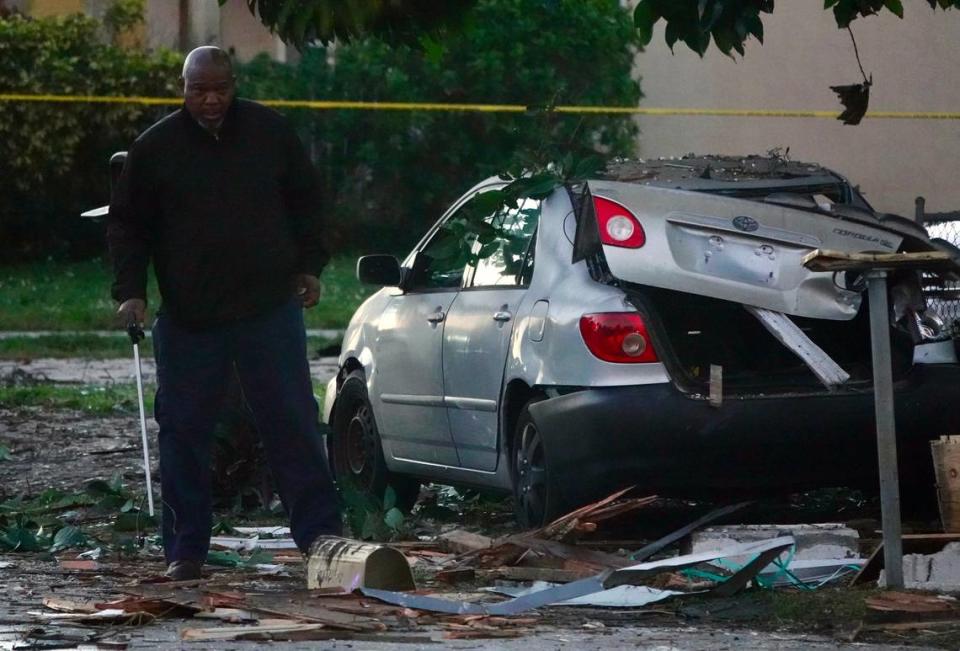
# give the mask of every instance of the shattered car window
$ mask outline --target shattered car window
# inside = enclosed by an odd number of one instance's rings
[[[522,285],[529,275],[526,260],[532,262],[532,257],[528,256],[531,242],[539,220],[541,202],[528,198],[516,208],[505,208],[485,219],[483,223],[490,227],[483,230],[474,247],[475,267],[471,287]]]

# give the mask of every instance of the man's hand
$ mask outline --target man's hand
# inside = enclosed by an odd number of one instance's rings
[[[137,298],[132,298],[123,302],[119,307],[117,311],[118,318],[121,327],[126,328],[132,323],[142,328],[146,319],[146,304],[145,300]]]
[[[321,293],[321,286],[317,277],[309,274],[300,274],[296,276],[295,283],[298,298],[300,299],[304,308],[311,308],[318,304]]]

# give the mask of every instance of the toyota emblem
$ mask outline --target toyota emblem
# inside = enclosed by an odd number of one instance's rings
[[[733,223],[734,226],[741,231],[750,232],[756,231],[759,227],[759,223],[754,219],[748,216],[741,215],[734,218]]]

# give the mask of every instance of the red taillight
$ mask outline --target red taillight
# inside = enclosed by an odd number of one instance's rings
[[[626,208],[617,202],[601,197],[593,197],[594,207],[602,243],[613,246],[628,248],[641,248],[645,243],[645,233],[638,219]]]
[[[638,313],[624,312],[622,313],[603,313],[583,315],[580,320],[580,330],[584,341],[593,355],[605,361],[621,363],[633,363],[656,362],[658,358],[651,341],[644,321]]]

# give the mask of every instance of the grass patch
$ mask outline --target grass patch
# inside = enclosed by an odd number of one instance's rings
[[[47,409],[67,409],[78,410],[87,414],[101,416],[138,413],[137,391],[135,384],[87,385],[67,385],[40,384],[29,386],[0,387],[0,408],[12,409],[28,407],[41,407]],[[147,414],[152,413],[155,386],[145,384],[144,392]]]
[[[11,409],[31,407],[49,409],[70,409],[96,416],[121,415],[137,414],[139,411],[136,384],[125,384],[95,385],[68,385],[42,384],[27,386],[0,387],[0,408]],[[148,418],[152,418],[155,389],[154,384],[144,384],[145,407]],[[314,393],[321,404],[326,390],[326,385],[315,379],[313,383]]]
[[[0,330],[116,330],[115,312],[116,306],[109,293],[112,277],[109,265],[104,259],[72,263],[46,261],[14,266],[0,267]],[[333,259],[321,277],[324,288],[324,294],[319,305],[305,312],[307,328],[344,328],[357,307],[376,288],[360,285],[354,274],[355,256],[341,256]],[[152,310],[160,304],[155,281],[151,275],[148,299]]]
[[[93,334],[66,334],[64,335],[48,335],[36,337],[15,337],[0,339],[0,359],[11,360],[50,358],[69,358],[104,359],[132,357],[132,347],[130,341],[125,335],[111,336],[101,336]],[[152,341],[148,338],[140,343],[141,356],[147,357],[152,356]]]
[[[862,621],[867,615],[866,599],[878,592],[877,590],[852,588],[844,586],[832,586],[813,591],[782,589],[769,590],[763,593],[771,605],[773,615],[778,622],[795,626],[799,628],[815,627],[827,624],[838,625],[847,622]]]
[[[12,337],[0,339],[0,360],[26,360],[46,358],[68,358],[99,359],[132,358],[132,349],[130,341],[125,334],[119,333],[115,336],[103,336],[95,334],[54,334],[35,337]],[[332,353],[332,347],[337,347],[340,342],[321,337],[307,337],[308,356],[311,358],[319,356],[319,352]],[[152,339],[148,337],[139,344],[142,357],[149,358],[153,355]]]

